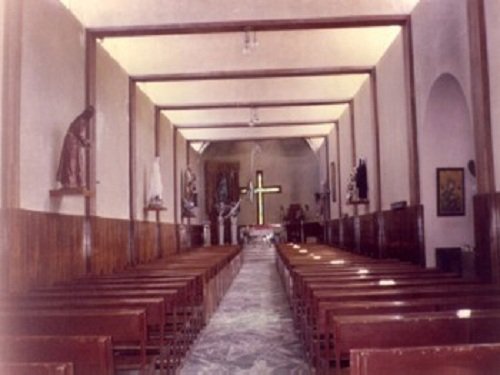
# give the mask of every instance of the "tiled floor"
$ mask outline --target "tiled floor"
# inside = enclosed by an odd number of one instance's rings
[[[274,261],[274,248],[265,244],[254,244],[245,248],[245,261],[243,266],[213,317],[198,339],[181,370],[181,375],[268,375],[276,375],[311,374],[304,360],[301,345],[294,331],[290,311]]]

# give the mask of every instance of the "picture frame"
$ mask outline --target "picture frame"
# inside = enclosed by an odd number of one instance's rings
[[[465,193],[464,172],[464,168],[437,168],[436,174],[437,184],[437,216],[465,216]]]
[[[337,201],[337,196],[336,191],[337,193],[336,180],[336,167],[335,162],[331,162],[330,167],[330,175],[331,181],[330,186],[331,198],[334,203]]]

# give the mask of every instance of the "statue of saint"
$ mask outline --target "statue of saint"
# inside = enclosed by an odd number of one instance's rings
[[[196,206],[197,202],[196,201],[197,197],[196,176],[188,165],[184,173],[184,185],[182,201],[182,207],[183,211],[182,216],[189,218],[195,217],[194,210]]]
[[[56,179],[64,188],[80,188],[85,186],[86,182],[85,174],[86,170],[85,163],[85,155],[84,150],[90,147],[90,143],[86,136],[89,123],[94,114],[94,108],[90,106],[79,115],[72,122],[65,136],[61,153]]]

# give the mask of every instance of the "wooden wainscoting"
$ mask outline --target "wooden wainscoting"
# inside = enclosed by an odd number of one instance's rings
[[[36,286],[43,286],[83,276],[86,270],[83,249],[83,217],[15,209],[4,210],[5,227],[7,250],[8,266],[7,289],[12,292],[25,291]]]
[[[203,237],[203,225],[195,224],[197,225],[191,225],[190,231],[191,241],[191,246],[194,247],[199,247],[203,246],[204,242]]]
[[[155,221],[136,221],[134,224],[135,228],[134,232],[135,250],[138,263],[146,263],[158,258],[160,253],[159,252],[158,229],[158,223]]]
[[[340,245],[340,221],[339,219],[335,219],[329,222],[330,229],[330,235],[331,233],[330,240],[330,245],[335,247],[339,247]]]
[[[473,202],[474,206],[475,246],[476,244],[475,255],[475,263],[476,275],[485,281],[492,281],[496,283],[500,283],[500,192],[492,194],[482,194],[474,196]]]
[[[381,256],[387,258],[394,258],[411,262],[415,264],[425,265],[424,231],[423,224],[423,205],[412,206],[399,210],[382,211],[383,223],[383,240],[381,246]]]
[[[90,221],[91,225],[92,246],[91,263],[91,274],[107,274],[122,270],[129,265],[128,257],[129,245],[129,231],[130,229],[129,220],[122,219],[95,217],[91,217]]]
[[[341,247],[342,247],[350,251],[355,251],[356,247],[356,243],[355,222],[355,217],[345,217],[341,219],[341,223],[343,232],[343,237],[341,243]]]
[[[177,252],[177,245],[176,228],[175,224],[169,223],[159,223],[160,233],[160,256],[163,258],[168,256]]]
[[[360,243],[360,252],[365,255],[377,258],[379,257],[380,250],[379,237],[379,230],[378,213],[372,213],[359,216],[359,227],[360,235],[359,233]]]

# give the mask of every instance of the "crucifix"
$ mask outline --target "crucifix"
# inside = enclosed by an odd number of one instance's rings
[[[257,184],[254,190],[254,193],[257,197],[257,225],[264,225],[264,194],[271,193],[281,193],[281,186],[263,186],[263,171],[257,171],[256,174],[257,180]],[[240,188],[240,193],[245,195],[248,191],[248,187],[242,187],[244,188]]]

